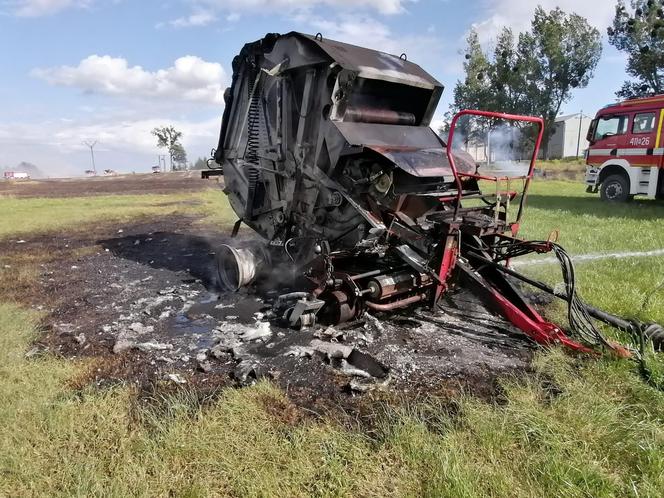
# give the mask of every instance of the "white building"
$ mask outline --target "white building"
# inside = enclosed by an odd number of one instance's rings
[[[593,118],[579,113],[556,117],[555,130],[550,139],[548,155],[550,159],[557,159],[569,157],[583,157],[585,151],[589,145],[586,139],[586,135]]]
[[[7,180],[29,179],[30,177],[28,173],[23,172],[5,171],[3,175],[3,177]]]

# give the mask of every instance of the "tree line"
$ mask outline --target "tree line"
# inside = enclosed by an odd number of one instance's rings
[[[516,33],[506,26],[500,33],[491,52],[485,51],[475,30],[470,31],[464,53],[464,78],[455,85],[449,116],[461,109],[477,109],[538,116],[543,119],[545,126],[542,148],[546,158],[550,139],[555,129],[554,124],[563,104],[570,101],[573,90],[586,87],[592,78],[602,53],[600,32],[579,15],[566,13],[558,7],[548,12],[541,7],[537,7],[528,32]],[[619,98],[635,98],[664,92],[664,0],[632,0],[628,8],[624,0],[618,0],[613,22],[607,31],[609,43],[628,56],[626,71],[632,79],[625,81],[615,95]],[[465,130],[467,136],[484,131],[483,127],[492,126],[486,122],[473,130]]]

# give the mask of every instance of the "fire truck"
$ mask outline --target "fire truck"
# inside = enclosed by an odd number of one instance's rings
[[[664,140],[662,136],[664,117],[664,95],[628,100],[602,108],[591,123],[586,137],[590,144],[586,154],[586,176],[587,192],[598,193],[603,200],[613,202],[622,202],[630,200],[636,195],[644,195],[650,198],[664,198],[664,175],[662,171],[664,156]]]

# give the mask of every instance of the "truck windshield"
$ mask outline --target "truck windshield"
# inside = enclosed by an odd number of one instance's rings
[[[617,135],[626,133],[629,116],[625,115],[621,116],[615,116],[599,117],[594,139],[595,141],[600,140],[609,136]]]

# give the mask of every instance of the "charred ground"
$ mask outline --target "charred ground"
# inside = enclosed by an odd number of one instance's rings
[[[123,496],[617,496],[660,496],[662,487],[664,398],[636,375],[634,364],[609,357],[572,357],[557,349],[533,355],[529,348],[515,354],[498,341],[492,350],[466,315],[450,329],[435,332],[441,343],[430,349],[416,347],[427,335],[415,316],[395,317],[393,327],[411,342],[398,348],[437,375],[411,372],[404,383],[393,370],[390,382],[364,393],[346,391],[351,379],[317,352],[313,358],[289,358],[300,370],[283,368],[274,380],[235,390],[235,357],[209,358],[214,371],[200,372],[195,361],[158,362],[157,356],[176,357],[175,351],[145,352],[132,348],[118,354],[111,353],[118,335],[102,328],[135,312],[136,301],[168,297],[181,308],[185,302],[175,296],[196,292],[190,314],[228,301],[206,301],[216,293],[208,248],[223,239],[233,218],[224,215],[223,195],[192,177],[185,188],[197,183],[195,191],[156,195],[144,187],[145,195],[74,196],[86,187],[85,180],[73,192],[74,197],[0,199],[4,208],[0,234],[0,381],[0,496],[118,495]],[[530,238],[545,238],[552,228],[562,227],[561,242],[574,254],[652,250],[663,246],[662,205],[644,201],[622,206],[603,206],[572,182],[536,182],[524,229]],[[664,256],[587,260],[577,266],[582,297],[610,311],[663,322],[664,293],[652,291],[664,269]],[[555,283],[561,270],[544,262],[528,268],[536,278]],[[391,334],[376,335],[374,343],[358,348],[363,351],[389,351]],[[231,307],[212,309],[218,321],[230,322]],[[565,314],[553,303],[545,311],[557,323]],[[527,357],[523,368],[505,365],[523,354]],[[305,372],[303,389],[295,389],[296,372]],[[167,374],[176,374],[188,382],[179,386]],[[153,336],[154,342],[167,342],[171,335]],[[490,337],[511,342],[502,332]],[[275,352],[279,330],[272,328]],[[391,366],[392,357],[374,357]],[[662,366],[653,352],[650,365]],[[192,262],[193,249],[202,254]],[[470,349],[477,357],[462,356]]]
[[[8,262],[4,269],[5,291],[18,301],[44,311],[43,332],[29,356],[46,352],[70,358],[86,358],[88,366],[76,381],[81,386],[92,383],[101,386],[127,380],[150,392],[156,384],[186,384],[207,392],[229,385],[245,385],[265,376],[284,388],[293,400],[316,410],[348,404],[364,397],[454,393],[462,389],[490,398],[496,391],[496,379],[502,375],[527,371],[534,348],[503,323],[480,310],[468,311],[467,296],[457,295],[434,315],[423,309],[412,309],[390,316],[369,316],[347,327],[288,330],[269,320],[269,304],[252,292],[230,294],[220,290],[214,258],[216,246],[228,240],[229,226],[211,226],[202,215],[173,215],[122,222],[105,222],[29,237],[11,237],[0,241],[3,261],[34,266],[35,278],[10,278],[19,268]],[[144,193],[161,193],[203,189],[210,185],[179,175],[143,175],[138,183]],[[68,195],[82,192],[127,193],[127,180],[111,178],[66,182]],[[53,182],[39,182],[14,186],[20,196],[49,193]],[[386,368],[388,375],[366,376],[366,370]],[[52,194],[65,195],[58,183]],[[353,351],[352,359],[340,357]]]

